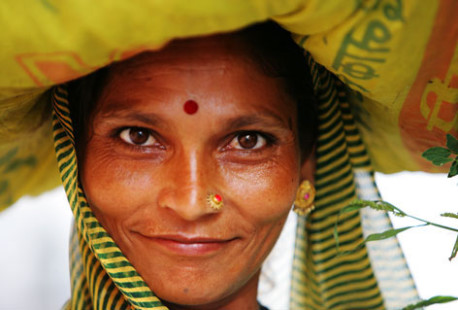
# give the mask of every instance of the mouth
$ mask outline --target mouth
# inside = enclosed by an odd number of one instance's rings
[[[213,254],[233,244],[238,238],[232,238],[224,239],[199,236],[171,235],[163,235],[147,236],[140,233],[137,233],[141,238],[156,245],[163,250],[172,254],[183,256],[201,256]]]

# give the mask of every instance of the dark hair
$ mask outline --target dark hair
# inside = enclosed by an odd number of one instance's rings
[[[304,160],[309,156],[314,144],[317,133],[317,108],[309,68],[303,51],[292,39],[290,33],[273,22],[266,22],[253,25],[231,34],[240,38],[244,44],[252,61],[265,75],[284,79],[286,91],[297,104],[297,118],[301,156]],[[92,113],[106,83],[110,69],[109,65],[87,76],[68,83],[69,98],[71,115],[75,137],[78,154],[83,154],[86,143],[85,139]]]

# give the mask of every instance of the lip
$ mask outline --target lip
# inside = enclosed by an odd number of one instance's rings
[[[232,244],[237,238],[223,239],[199,236],[190,237],[181,235],[162,235],[148,236],[138,233],[137,234],[158,246],[167,252],[184,256],[204,256],[213,254]]]

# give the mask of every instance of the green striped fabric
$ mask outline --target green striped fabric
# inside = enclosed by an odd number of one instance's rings
[[[336,215],[342,207],[358,196],[373,199],[378,197],[368,157],[353,120],[347,98],[347,89],[333,76],[308,56],[319,106],[319,137],[317,151],[316,184],[317,194],[315,211],[307,218],[299,217],[293,265],[290,309],[392,309],[417,299],[415,288],[396,240],[392,240],[373,247],[364,247],[347,256],[337,256],[333,234]],[[78,180],[78,171],[74,139],[65,86],[57,86],[53,92],[53,132],[58,165],[62,180],[75,220],[70,247],[71,299],[66,305],[66,309],[166,309],[150,289],[97,220],[88,205]],[[387,215],[354,213],[343,217],[338,226],[341,238],[341,251],[351,250],[362,241],[365,232],[390,227]],[[392,268],[396,269],[399,276],[393,275]]]
[[[152,292],[123,254],[113,240],[99,223],[88,205],[79,183],[76,154],[67,97],[67,92],[64,86],[54,88],[53,99],[53,134],[58,165],[62,180],[75,220],[75,230],[72,236],[71,245],[71,273],[72,297],[66,308],[72,309],[166,309]]]
[[[358,197],[364,199],[380,199],[375,183],[369,158],[354,121],[350,108],[351,92],[334,76],[307,56],[311,70],[315,94],[319,104],[319,134],[316,153],[317,163],[315,178],[317,194],[315,203],[316,209],[306,218],[302,217],[298,218],[291,288],[291,309],[397,309],[419,299],[403,255],[396,239],[372,243],[367,247],[363,247],[347,255],[338,255],[335,244],[333,233],[339,210]],[[385,213],[372,213],[365,210],[361,213],[355,212],[341,217],[338,226],[341,252],[350,251],[356,248],[368,233],[383,231],[392,227]]]

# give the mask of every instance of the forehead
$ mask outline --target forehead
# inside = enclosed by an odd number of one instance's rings
[[[159,103],[167,103],[168,108],[192,99],[200,103],[211,104],[228,112],[228,105],[234,110],[240,109],[242,104],[245,110],[267,109],[276,112],[286,109],[288,114],[295,113],[295,106],[285,91],[284,82],[281,78],[270,77],[262,73],[251,54],[245,42],[235,35],[220,35],[208,37],[173,41],[159,51],[143,53],[131,59],[114,65],[110,70],[108,81],[101,98],[102,104],[98,106],[103,110],[116,106],[126,108],[139,108],[146,109],[144,103],[155,103],[150,106],[157,108]]]
[[[160,50],[141,54],[133,58],[114,65],[112,69],[113,75],[120,74],[131,74],[134,72],[138,75],[142,73],[142,68],[149,66],[154,66],[156,70],[161,70],[161,74],[170,71],[185,69],[188,71],[203,72],[210,70],[226,70],[229,68],[236,69],[240,66],[254,66],[249,69],[254,69],[255,64],[245,42],[237,36],[230,34],[205,37],[177,40],[171,42]]]

